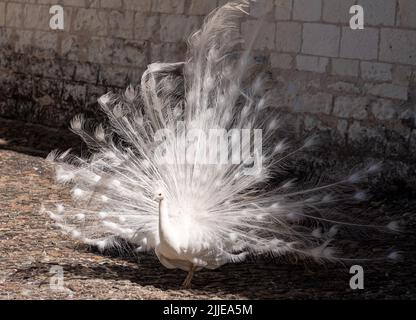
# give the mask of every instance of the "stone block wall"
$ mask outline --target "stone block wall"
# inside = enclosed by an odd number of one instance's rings
[[[14,1],[0,1],[0,117],[12,118],[55,127],[66,126],[74,114],[81,112],[93,113],[97,110],[96,101],[97,97],[109,91],[124,87],[131,83],[137,83],[148,64],[154,61],[174,61],[183,60],[186,47],[183,40],[200,26],[204,15],[216,6],[216,1],[207,6],[205,1],[197,1],[185,9],[186,1],[168,0],[153,1],[147,0],[18,0]],[[52,16],[49,11],[53,4],[63,5],[65,17],[65,30],[50,30],[49,21]]]
[[[257,44],[257,49],[265,54],[273,71],[273,76],[281,98],[281,106],[286,108],[297,117],[298,132],[320,131],[325,132],[332,142],[336,141],[344,149],[356,154],[363,154],[386,159],[415,159],[416,141],[415,121],[416,103],[416,1],[410,0],[276,0],[274,1],[259,1],[251,10],[253,15],[265,16],[265,32],[260,35]],[[364,30],[352,30],[349,23],[352,16],[349,9],[357,3],[364,8]],[[242,27],[243,31],[253,30],[251,21],[245,21]]]
[[[263,22],[255,47],[255,54],[270,67],[277,99],[277,106],[286,111],[298,135],[316,130],[330,139],[331,145],[355,155],[399,161],[410,168],[415,161],[416,141],[415,117],[416,107],[416,0],[259,0],[250,7],[251,16],[242,21],[243,36],[249,38],[255,28],[255,19],[262,16]],[[97,113],[96,98],[107,91],[120,89],[131,83],[137,83],[147,64],[156,61],[182,61],[186,52],[185,38],[200,26],[206,14],[226,1],[216,0],[0,0],[0,117],[15,119],[57,127],[66,127],[70,118],[78,112]],[[54,4],[62,4],[65,14],[65,30],[55,32],[49,28],[49,8]],[[349,27],[350,7],[355,4],[363,5],[365,14],[365,30],[353,30]]]

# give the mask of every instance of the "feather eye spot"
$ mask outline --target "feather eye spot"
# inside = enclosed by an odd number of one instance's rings
[[[114,178],[111,182],[111,185],[114,187],[119,187],[121,186],[121,182],[119,180],[115,179]]]
[[[287,220],[291,222],[298,222],[302,220],[300,215],[296,213],[292,212],[291,212],[286,215]]]
[[[84,221],[85,219],[85,214],[79,213],[81,214],[76,214],[75,216],[76,220],[80,221]]]
[[[106,93],[108,94],[103,95],[100,97],[98,99],[99,104],[103,105],[107,105],[110,101],[111,100],[110,97],[110,93]]]
[[[62,167],[58,167],[56,170],[56,180],[60,183],[66,183],[72,181],[75,177],[74,173],[68,170],[63,169]]]
[[[355,200],[360,201],[365,201],[367,199],[367,195],[365,191],[358,191],[360,192],[356,192],[353,197],[354,197]]]
[[[339,231],[339,227],[335,225],[333,226],[329,229],[329,230],[327,234],[329,238],[333,238],[338,232]]]
[[[85,195],[85,191],[79,188],[75,188],[73,191],[73,196],[76,198],[81,198]]]
[[[64,206],[61,204],[57,204],[56,207],[58,213],[60,214],[64,212]]]
[[[361,177],[359,173],[355,173],[351,175],[348,179],[349,182],[352,183],[357,183],[361,181]]]
[[[401,253],[397,251],[395,251],[388,254],[387,258],[391,260],[399,261],[403,259],[403,257]]]
[[[275,202],[277,203],[273,203],[270,207],[270,208],[275,209],[279,209],[281,207],[279,202]]]
[[[285,151],[287,147],[285,143],[284,142],[280,142],[275,146],[274,151],[275,154],[284,152]]]
[[[312,231],[312,236],[316,238],[321,238],[322,236],[322,230],[321,228],[317,228]]]
[[[71,236],[75,239],[77,239],[81,238],[81,234],[82,235],[80,231],[76,230],[72,230],[71,232]]]
[[[107,212],[101,211],[98,213],[98,217],[101,219],[104,219],[108,217],[109,215]]]
[[[229,235],[229,239],[232,241],[236,241],[238,237],[236,233],[230,233]]]
[[[256,220],[259,221],[263,221],[267,218],[267,214],[260,214],[256,216]]]
[[[392,231],[399,232],[400,230],[401,229],[398,221],[391,221],[391,222],[387,224],[387,229],[391,230]]]
[[[81,131],[83,127],[85,120],[84,116],[82,115],[77,115],[71,120],[70,125],[72,129],[72,130],[77,131]]]

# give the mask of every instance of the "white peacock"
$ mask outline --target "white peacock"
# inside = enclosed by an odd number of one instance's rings
[[[239,27],[248,5],[247,0],[227,4],[209,15],[201,29],[190,37],[188,55],[185,63],[152,63],[143,75],[138,90],[130,86],[123,95],[110,93],[100,98],[99,102],[109,121],[89,131],[84,117],[78,116],[71,122],[72,130],[82,137],[91,149],[91,155],[86,158],[71,155],[69,151],[62,153],[54,152],[47,158],[55,163],[57,182],[73,185],[72,193],[75,200],[73,205],[58,204],[55,210],[44,208],[64,232],[87,244],[103,249],[120,245],[119,239],[124,239],[136,246],[138,251],[154,251],[162,264],[168,268],[178,268],[189,272],[183,286],[189,287],[194,272],[204,268],[215,269],[227,263],[242,262],[247,256],[266,254],[277,256],[290,254],[322,260],[339,259],[330,244],[338,225],[350,225],[349,219],[342,220],[334,208],[347,199],[362,198],[363,193],[347,193],[367,174],[376,170],[378,166],[371,166],[340,181],[310,188],[296,188],[292,180],[282,180],[276,185],[290,158],[314,144],[311,138],[292,152],[286,140],[278,140],[276,131],[279,127],[278,112],[271,94],[266,89],[267,76],[256,74],[256,65],[250,54],[252,43],[243,51]],[[193,127],[206,134],[212,129],[237,130],[262,130],[262,170],[258,175],[243,174],[248,163],[234,163],[206,164],[195,161],[183,161],[183,151],[191,145],[193,149],[193,160],[203,158],[209,148],[198,135],[188,136]],[[241,153],[250,154],[251,143],[238,140],[228,144],[229,151],[240,148]],[[164,152],[157,152],[160,145],[154,138],[162,130],[176,133],[163,138]],[[162,161],[167,155],[171,161],[167,163]],[[390,223],[389,227],[394,230],[396,223]]]

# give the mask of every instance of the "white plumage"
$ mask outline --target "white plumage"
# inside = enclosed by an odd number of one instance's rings
[[[245,14],[246,1],[228,4],[212,13],[206,20],[201,30],[190,37],[188,56],[185,63],[154,63],[148,67],[137,90],[131,86],[121,95],[110,93],[100,98],[99,102],[109,121],[92,129],[80,115],[71,122],[72,130],[81,136],[91,149],[90,157],[85,158],[54,152],[49,157],[56,165],[57,182],[71,184],[75,205],[70,207],[59,204],[55,210],[46,209],[63,231],[86,243],[103,249],[117,245],[120,237],[135,245],[139,251],[155,251],[161,263],[168,268],[179,268],[189,272],[185,285],[189,286],[194,271],[204,268],[216,268],[226,263],[243,261],[248,255],[264,254],[310,256],[317,259],[334,259],[334,249],[328,245],[338,229],[330,224],[339,220],[337,213],[323,209],[345,199],[345,191],[366,174],[362,171],[335,183],[303,190],[294,188],[294,181],[280,181],[280,186],[274,186],[282,168],[296,153],[314,144],[311,139],[292,152],[287,142],[277,140],[275,132],[280,126],[271,95],[265,91],[265,76],[256,76],[255,65],[250,55],[250,45],[243,51],[238,21]],[[246,155],[250,161],[235,161],[219,158],[217,152],[205,139],[213,129],[233,130],[242,134],[235,139],[230,139],[226,150],[228,155]],[[256,129],[262,132],[261,148],[251,151]],[[261,170],[251,168],[261,159]],[[250,134],[244,140],[244,130]],[[365,195],[361,193],[356,196],[361,199]],[[217,160],[219,165],[206,159]]]

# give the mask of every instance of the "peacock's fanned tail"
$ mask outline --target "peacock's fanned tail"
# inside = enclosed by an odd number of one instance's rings
[[[276,132],[281,126],[273,97],[266,89],[266,76],[259,74],[250,53],[251,43],[244,45],[240,35],[240,19],[246,14],[248,1],[227,4],[209,15],[201,29],[189,38],[188,55],[185,63],[152,63],[143,74],[140,85],[136,88],[129,86],[123,94],[107,93],[98,101],[108,120],[94,127],[80,115],[71,122],[71,129],[80,136],[90,148],[90,155],[82,158],[67,151],[62,153],[54,152],[47,157],[55,164],[57,182],[72,186],[72,205],[57,204],[55,208],[45,203],[44,209],[62,230],[76,239],[103,249],[119,245],[119,239],[124,239],[143,251],[153,250],[159,242],[158,223],[158,206],[153,197],[156,188],[162,188],[170,206],[172,219],[186,223],[190,241],[196,246],[214,252],[221,263],[241,261],[249,254],[271,254],[277,256],[288,254],[319,259],[339,259],[331,242],[340,225],[356,225],[354,220],[339,213],[336,207],[348,200],[360,200],[365,194],[356,191],[355,185],[378,167],[372,166],[333,183],[306,188],[296,185],[294,181],[280,178],[287,173],[291,159],[314,144],[314,139],[309,139],[295,149],[286,140],[278,140]],[[221,163],[206,163],[211,146],[204,142],[211,132],[221,133],[225,131],[241,135],[226,146],[230,156],[236,150],[247,156],[247,161],[222,161],[215,152],[212,159]],[[252,150],[256,130],[261,133],[260,148]],[[388,226],[394,230],[397,226],[393,223]],[[191,145],[190,155],[186,152]]]

